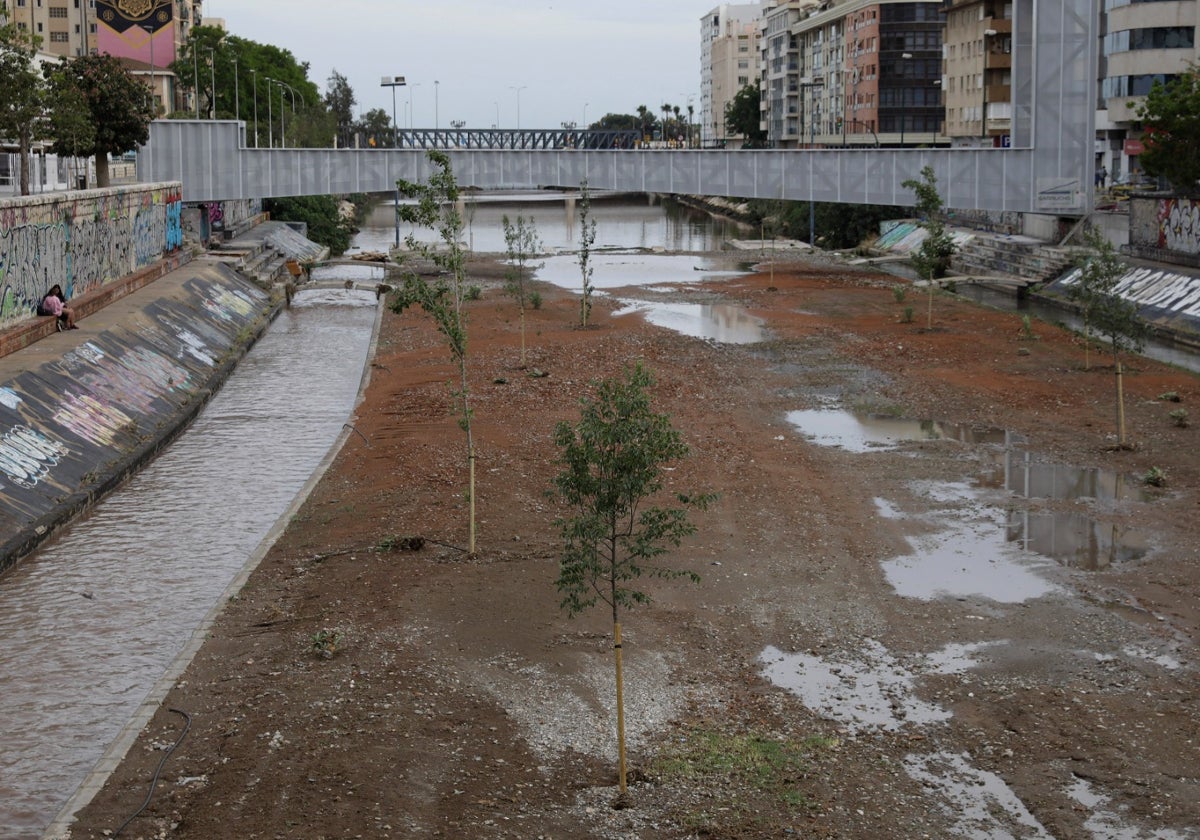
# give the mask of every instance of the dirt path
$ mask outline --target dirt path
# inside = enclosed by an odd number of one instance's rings
[[[1019,318],[939,296],[933,332],[901,319],[893,279],[834,266],[786,265],[766,274],[671,291],[672,301],[741,303],[767,324],[768,340],[747,346],[699,342],[597,305],[591,329],[574,328],[577,300],[549,286],[527,324],[532,377],[518,367],[517,312],[492,281],[471,309],[472,372],[479,446],[479,557],[466,558],[464,441],[452,414],[447,353],[424,315],[386,315],[358,430],[242,593],[231,601],[203,649],[105,789],[81,814],[72,838],[102,838],[140,805],[156,765],[180,729],[173,707],[192,714],[193,730],[166,763],[155,799],[122,837],[407,838],[950,837],[1194,837],[1200,822],[1200,717],[1196,673],[1198,535],[1196,430],[1174,426],[1159,395],[1174,390],[1188,409],[1200,401],[1196,377],[1138,359],[1125,383],[1135,452],[1111,452],[1113,371],[1084,368],[1079,340],[1046,324],[1024,341]],[[703,575],[701,584],[648,584],[656,601],[624,621],[633,807],[615,811],[611,646],[603,610],[569,621],[557,608],[555,507],[543,496],[555,471],[551,432],[558,419],[574,419],[592,381],[641,358],[656,374],[655,407],[670,414],[693,452],[668,475],[671,489],[710,488],[722,494],[678,559]],[[1094,488],[1094,499],[1030,499],[1005,489],[1025,463],[998,444],[932,440],[853,452],[807,440],[787,419],[788,412],[831,406],[1010,432],[1058,484]],[[1012,558],[1004,537],[1042,539],[1051,513],[1074,524],[1100,559]],[[1167,470],[1168,488],[1141,498],[1137,477],[1155,465]],[[341,636],[331,659],[313,653],[313,637],[324,630]],[[406,550],[406,536],[424,537],[422,549]]]

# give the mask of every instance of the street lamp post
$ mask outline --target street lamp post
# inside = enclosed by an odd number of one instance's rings
[[[268,83],[268,115],[269,137],[269,148],[274,148],[273,137],[273,124],[272,101],[272,87],[274,80],[270,77],[264,77]]]
[[[215,121],[216,107],[215,68],[215,52],[213,48],[209,48],[208,51],[210,55],[210,87],[211,91],[210,98],[209,118]]]
[[[434,83],[435,87],[435,133],[438,129],[440,124],[439,115],[439,90],[440,82],[436,79]]]
[[[521,86],[509,86],[509,88],[516,91],[516,130],[520,130],[520,91],[527,88],[527,86],[523,85]]]
[[[587,116],[587,111],[589,103],[585,102],[583,108],[583,115],[582,126],[585,131],[588,127]]]
[[[810,89],[810,105],[808,118],[809,122],[810,150],[815,146],[815,100],[814,89],[823,86],[823,80],[815,77],[802,77],[800,87]],[[811,249],[815,249],[815,199],[812,194],[812,185],[810,182],[809,231],[810,237],[809,244]]]
[[[409,86],[409,128],[412,129],[415,121],[415,110],[413,106],[413,89],[416,87],[421,85],[421,83],[414,83]]]
[[[406,81],[404,76],[385,76],[381,78],[381,86],[386,87],[391,87],[393,104],[392,112],[393,120],[393,148],[397,147],[398,143],[398,128],[396,122],[396,87],[406,85]]]
[[[258,130],[257,91],[257,69],[251,68],[250,71],[252,78],[253,97],[254,119],[254,147],[258,149]]]
[[[496,116],[496,120],[494,126],[495,129],[499,129],[500,115],[498,101],[494,101],[495,110]]]
[[[232,60],[234,69],[235,81],[235,119],[240,120],[240,97],[238,71],[238,63],[236,55]]]
[[[198,48],[193,40],[192,46],[193,58],[193,69],[194,73],[193,78],[194,105],[195,109],[195,119],[199,120],[199,94],[198,71]]]
[[[156,71],[154,57],[154,27],[152,23],[144,24],[145,31],[149,34],[150,58],[150,96],[152,109],[155,119],[158,114],[157,102],[155,92],[155,75]]]

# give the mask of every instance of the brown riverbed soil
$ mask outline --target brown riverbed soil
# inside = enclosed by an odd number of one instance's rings
[[[1200,406],[1196,377],[1140,358],[1129,363],[1124,388],[1133,451],[1114,451],[1114,368],[1060,328],[1038,323],[1028,339],[1018,317],[939,295],[928,331],[919,292],[898,304],[891,278],[832,264],[780,264],[770,273],[641,294],[675,302],[738,303],[767,324],[766,340],[734,346],[681,336],[598,301],[589,328],[575,327],[578,300],[555,288],[540,288],[545,305],[527,314],[528,367],[520,368],[518,315],[492,270],[476,265],[484,296],[470,305],[471,377],[478,448],[478,554],[467,557],[465,441],[453,413],[447,350],[421,312],[385,313],[368,389],[343,450],[242,591],[229,602],[204,646],[105,788],[80,814],[72,838],[104,838],[141,805],[156,767],[181,730],[176,708],[191,714],[192,730],[165,762],[152,802],[120,836],[188,838],[840,838],[1149,836],[1157,828],[1192,837],[1200,821],[1200,714],[1196,673],[1200,537],[1197,429],[1175,426],[1168,412]],[[556,507],[544,494],[555,472],[552,426],[575,417],[594,380],[640,358],[655,372],[654,403],[683,432],[692,454],[666,474],[671,490],[708,489],[721,493],[673,561],[702,574],[701,583],[645,581],[655,601],[623,616],[630,807],[617,808],[611,627],[603,607],[572,621],[558,609]],[[991,486],[1003,472],[1002,446],[934,440],[857,453],[812,442],[788,423],[787,412],[831,406],[1015,432],[1039,463],[1117,471],[1131,490],[1151,466],[1165,469],[1168,486],[1143,499],[1030,500]],[[1087,531],[1101,548],[1098,571],[1029,554],[1003,565],[1007,523],[1052,512],[1104,523]],[[933,597],[941,576],[963,569],[1047,586],[1035,599],[967,592]],[[886,570],[936,550],[960,551],[946,571],[925,573],[926,596],[897,593]],[[1113,532],[1138,534],[1150,551],[1140,558],[1104,560]],[[768,663],[800,685],[833,688],[808,700],[769,679]],[[974,521],[985,536],[978,546],[953,524]],[[337,637],[332,657],[313,650],[321,632]],[[901,323],[903,307],[914,306],[918,323]],[[1174,390],[1181,404],[1156,399]]]

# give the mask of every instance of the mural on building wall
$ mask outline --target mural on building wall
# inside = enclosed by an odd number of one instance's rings
[[[182,247],[182,191],[174,188],[135,188],[84,194],[57,194],[45,198],[17,200],[0,209],[0,328],[31,315],[49,286],[58,283],[71,298],[157,262],[165,253]]]
[[[96,0],[97,32],[97,46],[100,53],[107,53],[119,58],[129,58],[164,68],[176,59],[173,0]]]
[[[1186,198],[1159,199],[1157,216],[1158,226],[1158,247],[1189,254],[1200,254],[1200,202]]]

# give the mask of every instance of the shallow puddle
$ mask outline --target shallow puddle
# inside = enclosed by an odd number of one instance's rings
[[[1007,539],[1027,550],[1051,558],[1068,567],[1088,571],[1103,570],[1117,563],[1140,559],[1150,551],[1150,544],[1146,535],[1135,530],[1124,528],[1114,523],[1101,522],[1079,513],[1046,513],[1015,510],[1008,513]]]
[[[977,518],[967,521],[946,521],[944,529],[934,533],[908,538],[913,552],[887,560],[881,564],[886,578],[898,595],[924,600],[932,600],[943,597],[980,597],[1003,603],[1018,603],[1056,593],[1060,588],[1038,573],[1039,561],[1005,540],[1003,512],[985,509]]]
[[[904,668],[886,648],[876,641],[867,639],[862,650],[836,661],[805,653],[786,653],[772,646],[767,647],[760,656],[764,675],[774,684],[795,693],[808,708],[843,725],[851,732],[887,730],[894,731],[907,724],[929,724],[947,720],[952,716],[949,711],[919,699],[914,692],[914,675]]]
[[[762,341],[765,337],[765,328],[762,320],[749,314],[741,307],[729,304],[693,304],[622,300],[623,308],[618,315],[642,312],[648,322],[674,331],[684,335],[729,344],[747,344]]]
[[[1133,476],[1109,470],[1074,467],[1060,464],[1037,462],[1028,451],[1008,450],[996,455],[996,467],[981,479],[982,486],[1005,490],[1024,497],[1066,500],[1090,498],[1102,501],[1119,501],[1124,500],[1147,501],[1152,498],[1146,487]]]
[[[1003,429],[981,428],[930,420],[915,420],[874,415],[834,409],[814,409],[787,412],[786,420],[817,445],[841,448],[851,452],[863,452],[894,447],[905,442],[946,439],[975,444],[1005,444],[1013,442],[1013,436]]]
[[[969,838],[995,838],[1018,837],[1028,840],[1053,840],[1053,835],[1049,834],[1002,778],[991,772],[980,770],[972,765],[968,754],[943,752],[929,755],[909,755],[904,760],[904,767],[909,776],[924,786],[927,790],[941,795],[943,811],[954,821],[954,835]]]
[[[603,290],[634,286],[655,286],[666,283],[696,283],[722,276],[741,276],[733,261],[717,259],[696,255],[663,255],[638,252],[631,253],[593,252],[588,263],[593,272],[591,280],[594,289]],[[578,293],[581,288],[581,274],[577,255],[560,255],[546,258],[536,272],[537,279]]]

